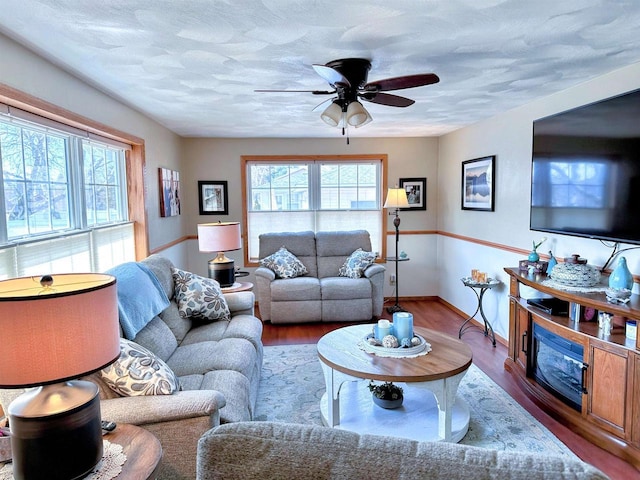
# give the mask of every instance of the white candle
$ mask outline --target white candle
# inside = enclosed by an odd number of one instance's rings
[[[392,330],[393,326],[388,320],[384,319],[380,319],[376,325],[375,334],[376,339],[380,341],[386,336],[392,334]]]

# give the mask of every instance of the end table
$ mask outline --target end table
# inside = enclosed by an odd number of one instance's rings
[[[155,478],[157,475],[162,456],[162,448],[159,441],[152,433],[138,426],[127,424],[118,424],[115,430],[103,436],[109,442],[121,445],[127,458],[122,468],[122,471],[117,478],[130,479],[148,479]]]
[[[494,349],[496,345],[495,335],[491,324],[486,317],[483,310],[483,298],[486,291],[499,285],[501,282],[495,279],[488,278],[486,282],[478,282],[469,277],[461,278],[461,280],[465,287],[469,287],[475,294],[477,298],[477,307],[474,313],[464,321],[459,330],[459,339],[462,335],[471,325],[467,325],[479,312],[484,323],[484,336],[490,336]]]

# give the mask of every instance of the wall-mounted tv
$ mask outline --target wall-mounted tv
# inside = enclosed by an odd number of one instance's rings
[[[579,236],[627,243],[640,244],[640,90],[624,94],[533,121],[532,176],[530,228],[539,231]]]

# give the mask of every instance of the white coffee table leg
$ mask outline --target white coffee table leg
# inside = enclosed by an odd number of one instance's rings
[[[334,427],[340,424],[340,400],[339,398],[341,385],[345,382],[350,381],[352,382],[362,380],[355,377],[350,376],[333,369],[329,366],[320,361],[323,371],[325,381],[327,401],[327,416],[326,420],[327,426]]]
[[[456,398],[458,387],[462,378],[466,375],[466,370],[456,375],[444,379],[428,382],[412,384],[418,388],[423,388],[431,391],[434,395],[438,404],[439,415],[438,424],[439,438],[449,442],[452,440],[452,411]]]

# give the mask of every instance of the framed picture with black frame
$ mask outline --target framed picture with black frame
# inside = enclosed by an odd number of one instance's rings
[[[426,178],[422,177],[423,178],[399,178],[399,186],[404,189],[407,195],[407,199],[409,204],[409,208],[402,208],[403,211],[414,210],[426,210],[427,206],[427,199]]]
[[[228,215],[228,194],[227,181],[198,181],[199,207],[199,211],[200,215]]]
[[[490,211],[494,211],[495,187],[495,156],[487,156],[462,162],[461,204],[462,210]]]

